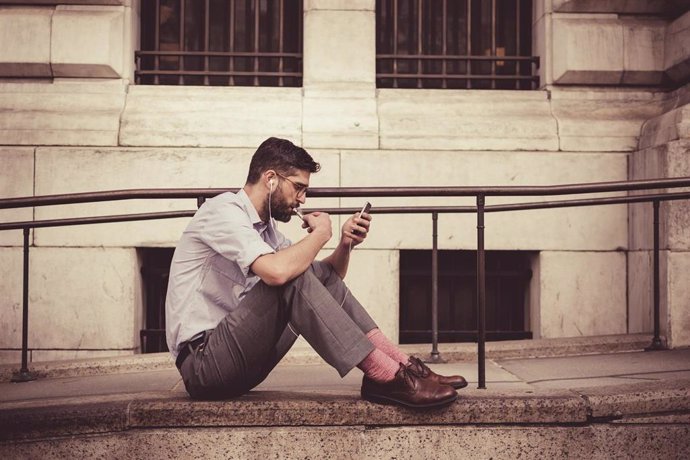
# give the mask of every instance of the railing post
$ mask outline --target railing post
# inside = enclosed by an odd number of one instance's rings
[[[485,195],[477,195],[477,299],[478,359],[478,389],[486,389],[485,364],[485,263],[484,240],[484,219]]]
[[[206,198],[202,196],[198,197],[197,198],[197,208],[199,208],[203,205],[206,200]]]
[[[432,280],[431,293],[432,315],[432,350],[428,361],[434,363],[440,363],[445,362],[441,357],[438,348],[438,212],[432,212]]]
[[[651,345],[644,350],[648,351],[663,350],[665,348],[660,339],[660,264],[659,255],[660,251],[659,218],[659,212],[660,200],[654,200],[653,203],[653,282],[654,322],[654,336]]]
[[[23,227],[23,302],[22,335],[22,343],[21,368],[19,372],[14,374],[11,379],[12,382],[25,382],[37,379],[28,369],[28,321],[29,313],[28,309],[29,287],[29,243],[30,227]]]

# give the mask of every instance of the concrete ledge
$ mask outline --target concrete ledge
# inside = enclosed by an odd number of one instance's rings
[[[58,436],[74,436],[154,428],[263,427],[303,427],[310,426],[355,427],[497,425],[534,425],[579,426],[604,422],[627,415],[656,415],[663,418],[671,413],[681,415],[674,423],[683,423],[683,414],[690,409],[690,379],[649,384],[605,387],[583,390],[579,396],[575,391],[557,391],[541,390],[504,393],[481,390],[464,390],[456,403],[444,409],[420,411],[368,403],[352,393],[334,394],[290,392],[255,391],[237,399],[225,401],[194,401],[176,392],[145,393],[107,397],[69,398],[58,400],[33,400],[3,404],[0,408],[0,441],[34,440]]]
[[[560,391],[526,394],[485,392],[480,390],[463,391],[456,403],[446,408],[422,412],[393,406],[384,406],[370,403],[361,399],[358,394],[345,394],[333,395],[317,393],[310,394],[291,392],[254,391],[235,400],[223,401],[193,401],[187,398],[151,401],[141,400],[132,402],[129,408],[129,427],[135,428],[152,427],[250,426],[347,426],[432,425],[514,423],[583,423],[587,421],[586,407],[583,400],[573,393]]]
[[[618,385],[572,390],[586,398],[591,417],[598,418],[626,418],[632,415],[639,414],[668,413],[690,411],[690,380],[643,382],[638,384]]]
[[[0,410],[0,441],[117,432],[141,428],[178,428],[276,426],[296,427],[301,426],[382,426],[415,425],[512,424],[585,423],[587,419],[587,406],[582,398],[570,392],[541,392],[529,395],[464,393],[458,402],[446,408],[422,412],[391,406],[381,406],[364,401],[354,394],[311,394],[291,392],[254,391],[237,399],[224,401],[195,401],[182,396],[166,397],[162,394],[151,395],[146,399],[143,395],[119,396],[112,400],[69,400],[48,404],[43,400],[6,404]]]

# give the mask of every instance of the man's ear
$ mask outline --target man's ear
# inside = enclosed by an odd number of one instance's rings
[[[269,188],[270,193],[273,193],[275,186],[275,177],[276,173],[272,170],[269,170],[264,173],[265,174],[268,181],[267,183]]]

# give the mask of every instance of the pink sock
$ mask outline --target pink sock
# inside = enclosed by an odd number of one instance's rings
[[[392,381],[400,368],[400,365],[379,349],[374,349],[363,361],[359,363],[357,367],[361,369],[367,377],[377,382],[383,383]]]
[[[368,333],[367,336],[377,349],[382,351],[395,361],[405,364],[407,364],[409,360],[409,356],[404,353],[383,334],[379,328],[375,328]]]

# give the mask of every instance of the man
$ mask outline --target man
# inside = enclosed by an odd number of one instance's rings
[[[435,374],[419,360],[404,354],[385,337],[342,280],[347,273],[351,250],[365,240],[372,217],[366,213],[353,215],[343,225],[339,245],[324,261],[315,261],[316,256],[332,236],[329,214],[316,212],[303,216],[303,226],[307,235],[294,245],[276,229],[274,220],[288,222],[296,209],[305,203],[311,173],[319,172],[320,167],[306,151],[284,139],[270,138],[263,142],[252,157],[246,184],[237,194],[224,193],[206,201],[197,212],[181,237],[171,264],[166,304],[167,341],[190,397],[201,399],[218,399],[242,395],[263,381],[301,334],[327,363],[344,376],[355,366],[363,370],[362,396],[370,401],[399,404],[415,408],[443,406],[458,398],[455,389],[467,384],[461,376],[445,377]]]

